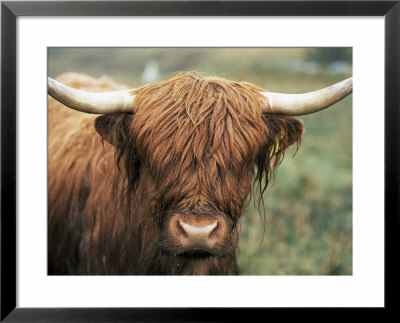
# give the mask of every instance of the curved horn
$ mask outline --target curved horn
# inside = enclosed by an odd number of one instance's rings
[[[96,93],[83,91],[71,88],[49,77],[48,80],[48,94],[58,101],[72,109],[93,114],[108,114],[118,112],[127,112],[134,113],[134,100],[135,96],[130,93],[134,90],[130,90]]]
[[[310,114],[327,108],[345,97],[352,92],[353,83],[352,82],[352,76],[350,78],[328,87],[312,92],[300,94],[290,94],[267,92],[260,92],[266,97],[269,106],[263,108],[263,113],[287,115],[294,116]]]

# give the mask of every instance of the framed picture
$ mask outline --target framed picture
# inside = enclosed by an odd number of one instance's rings
[[[398,192],[399,24],[400,4],[396,1],[238,2],[215,1],[83,2],[11,2],[2,2],[2,102],[1,319],[7,321],[152,321],[235,320],[238,309],[248,315],[271,308],[341,308],[392,308],[394,304],[389,292],[398,282],[392,265],[398,233]],[[94,92],[112,92],[113,103],[101,93],[103,109],[115,108],[114,98],[124,97],[122,106],[131,110],[113,110],[99,117],[86,117]],[[297,103],[279,104],[294,93],[304,93],[306,112],[292,112]],[[314,95],[339,90],[341,96],[321,105]],[[180,108],[191,126],[180,136],[187,121],[178,119]],[[155,138],[176,125],[177,130],[161,139]],[[177,116],[158,120],[162,110]],[[121,185],[120,174],[136,180]],[[87,124],[87,137],[79,139],[83,124]],[[254,177],[261,193],[250,188]],[[126,194],[141,201],[133,206]],[[108,164],[106,150],[111,151],[113,162]],[[70,112],[58,102],[82,112]],[[303,116],[331,105],[331,109]],[[156,120],[150,131],[146,120]],[[250,121],[252,111],[262,112]],[[125,209],[126,214],[117,215],[115,210]],[[141,248],[132,248],[138,239]],[[186,192],[197,191],[195,198]]]

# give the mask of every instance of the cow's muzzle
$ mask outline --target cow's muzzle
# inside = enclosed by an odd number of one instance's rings
[[[231,230],[232,226],[224,215],[220,214],[216,215],[210,215],[186,213],[184,214],[175,214],[170,217],[164,232],[161,246],[164,252],[175,256],[196,257],[219,256],[225,256],[232,253]]]

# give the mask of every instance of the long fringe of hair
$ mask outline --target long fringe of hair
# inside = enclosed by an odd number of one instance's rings
[[[238,183],[255,164],[254,185],[259,191],[257,202],[258,207],[263,206],[263,196],[271,180],[275,177],[276,171],[283,159],[287,148],[294,144],[299,148],[303,126],[300,120],[285,116],[263,115],[261,111],[263,105],[267,104],[260,92],[264,90],[252,84],[241,82],[236,82],[192,72],[176,74],[166,81],[146,85],[133,92],[138,110],[133,119],[129,134],[125,134],[120,142],[121,146],[118,161],[122,161],[121,157],[125,152],[124,165],[128,179],[127,188],[128,196],[133,196],[139,177],[141,163],[137,156],[139,150],[146,163],[153,171],[155,181],[165,187],[164,191],[160,190],[161,196],[168,196],[167,192],[172,186],[168,179],[186,181],[182,176],[191,176],[190,167],[201,165],[200,171],[211,173],[209,178],[220,178],[223,183],[230,180],[226,175],[233,168],[238,175]],[[208,170],[206,163],[211,157],[217,166]],[[166,205],[159,204],[158,212],[168,207],[170,201],[166,201]]]

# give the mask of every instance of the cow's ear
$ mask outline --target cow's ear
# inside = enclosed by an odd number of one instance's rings
[[[268,136],[270,157],[279,153],[284,153],[288,148],[294,144],[300,145],[302,135],[304,132],[304,127],[303,122],[299,119],[291,117],[283,116],[275,116],[271,115],[264,118],[267,125],[268,131]]]
[[[109,115],[103,115],[95,119],[95,128],[98,133],[104,140],[117,147],[120,148],[124,147],[129,140],[130,142],[130,127],[132,119],[132,115],[128,114],[113,114]]]

